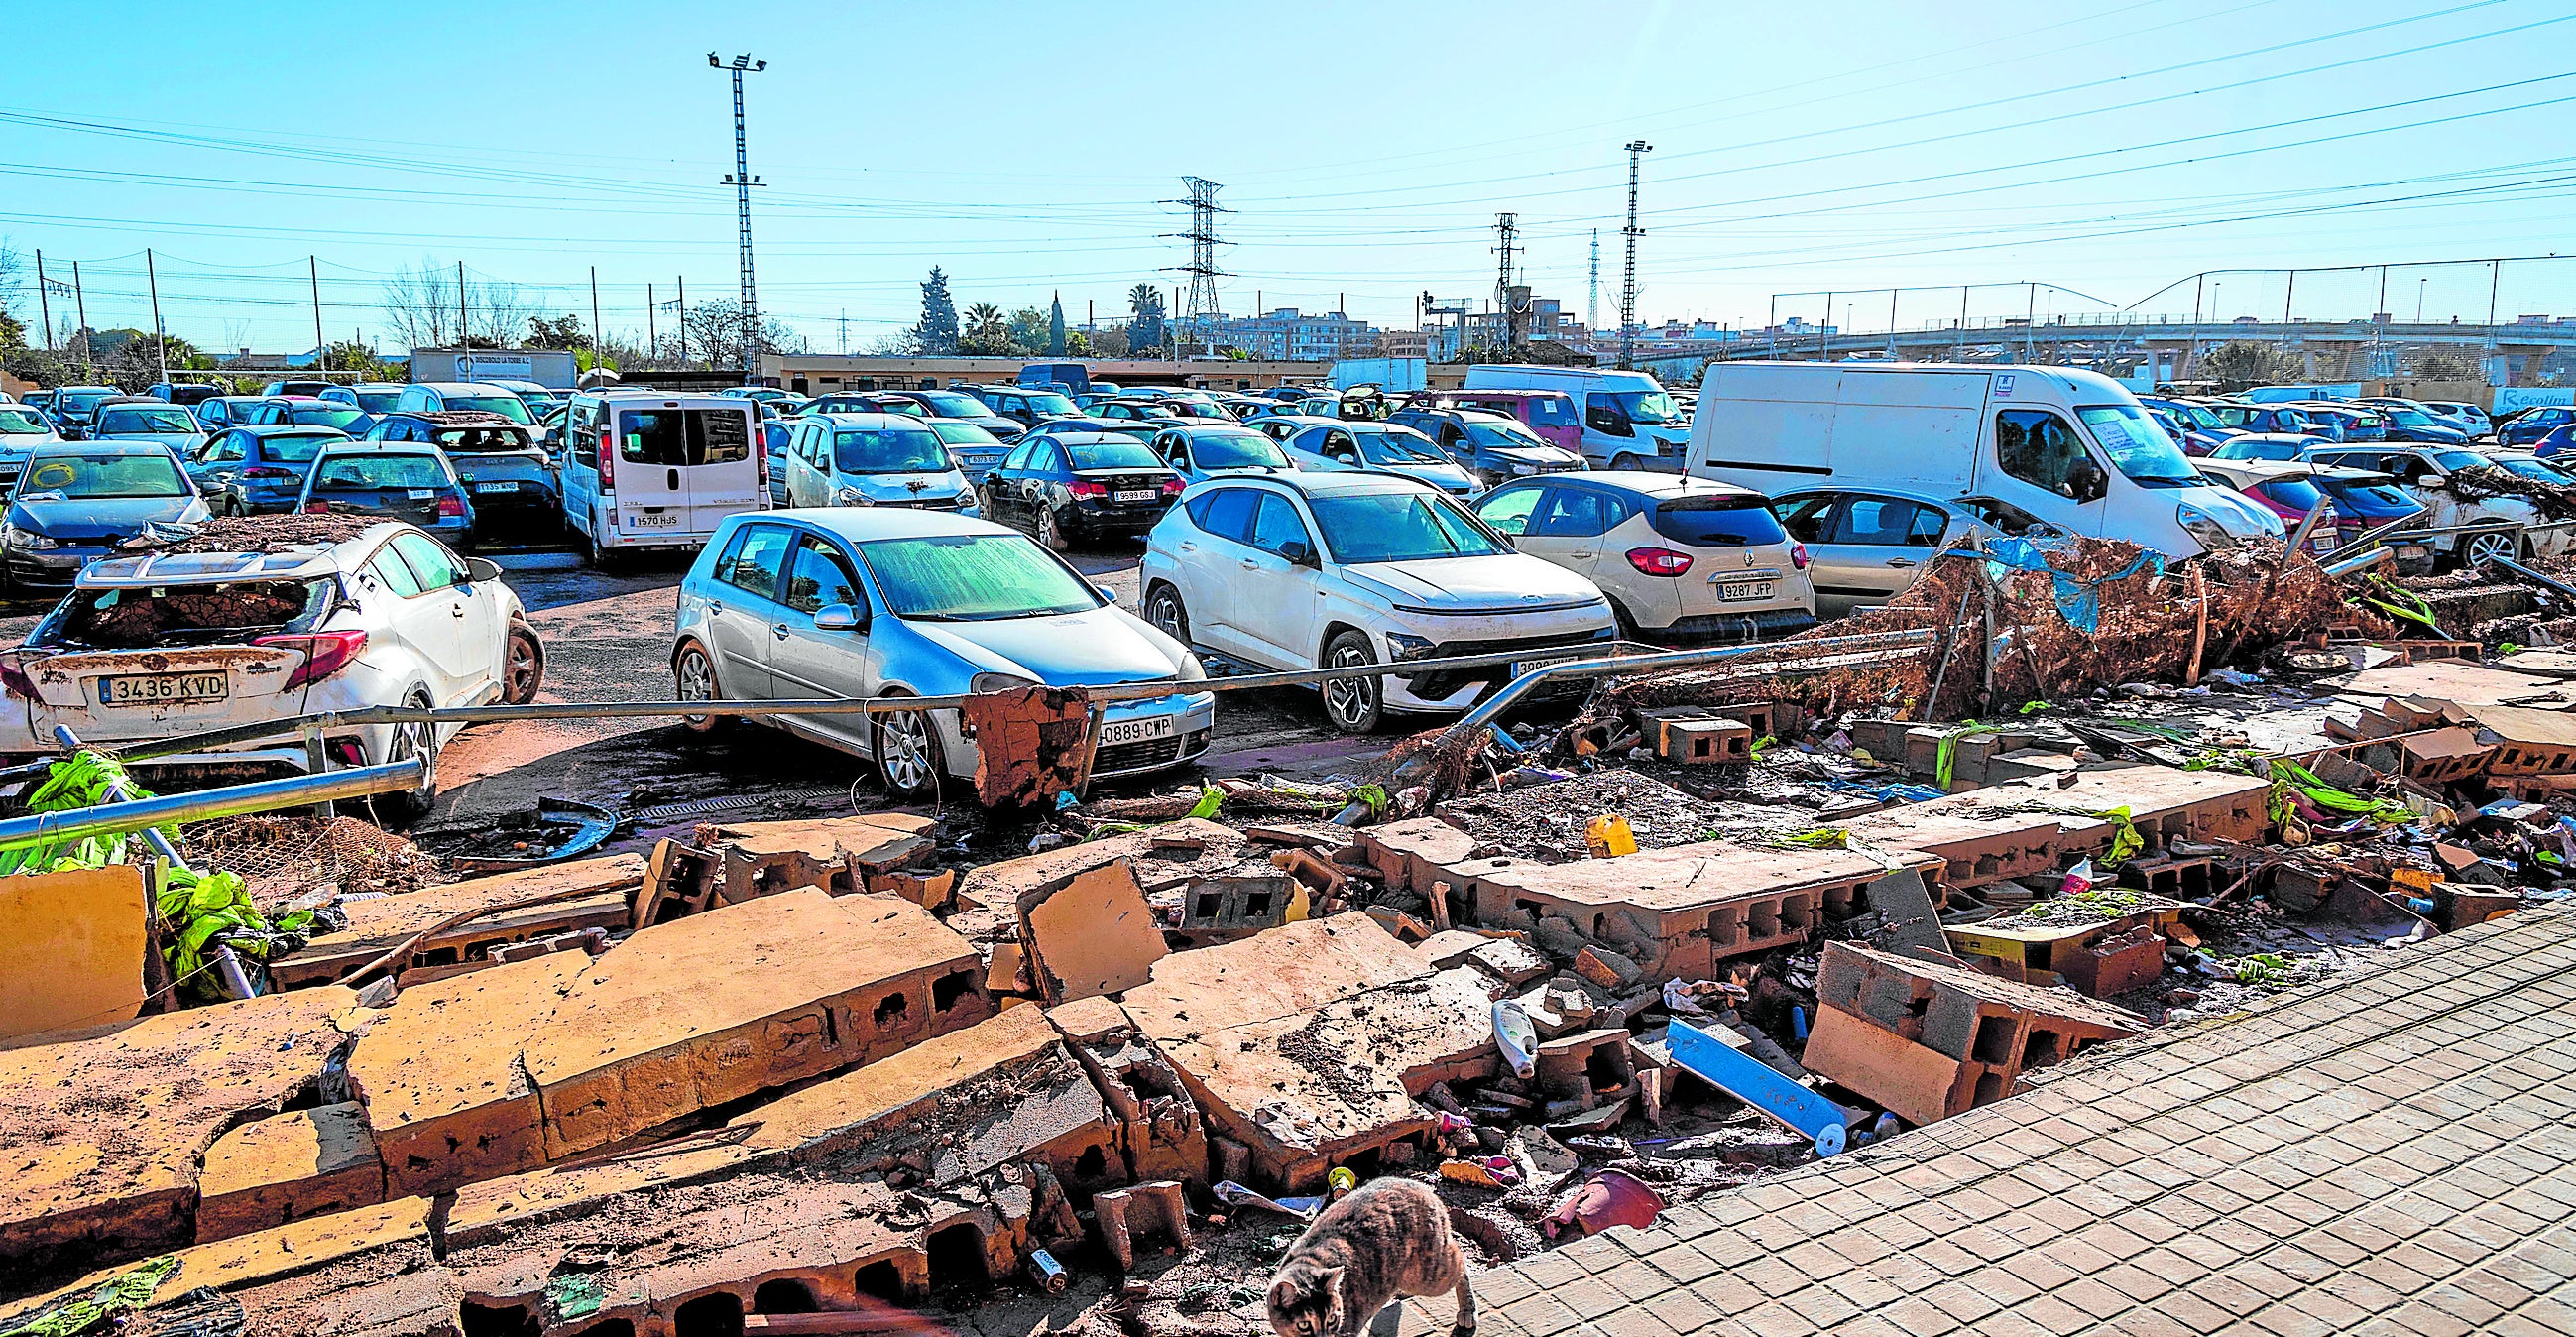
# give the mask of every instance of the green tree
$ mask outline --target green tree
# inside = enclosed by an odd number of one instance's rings
[[[920,287],[922,296],[922,316],[912,331],[912,346],[923,356],[944,356],[956,354],[960,343],[960,329],[958,313],[944,272],[935,265]]]
[[[1090,339],[1083,331],[1076,330],[1067,332],[1063,351],[1064,355],[1077,358],[1085,358],[1097,356]]]
[[[570,314],[552,319],[532,315],[528,321],[527,347],[538,349],[567,350],[585,350],[591,348],[593,342],[579,317]]]
[[[1049,327],[1046,313],[1031,305],[1012,312],[1009,321],[1010,339],[1017,351],[1024,355],[1032,355],[1049,346]]]
[[[1067,334],[1060,293],[1051,296],[1047,341],[1047,351],[1050,356],[1064,357],[1067,351]]]
[[[2414,374],[2423,379],[2439,381],[2469,381],[2481,379],[2482,373],[2477,367],[2466,359],[2448,353],[2435,353],[2424,356],[2416,362]]]
[[[2204,357],[2201,369],[2206,376],[2220,381],[2231,389],[2275,382],[2291,374],[2291,360],[2269,344],[2251,341],[2236,341],[2219,346]]]
[[[1164,341],[1165,308],[1161,290],[1150,282],[1140,282],[1132,287],[1129,294],[1132,318],[1128,332],[1131,352],[1159,347]]]
[[[1008,322],[1001,309],[992,303],[976,303],[965,311],[964,330],[958,345],[958,351],[971,356],[1005,357],[1015,355]]]

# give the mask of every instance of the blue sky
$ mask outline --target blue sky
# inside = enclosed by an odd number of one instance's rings
[[[122,4],[114,26],[155,41],[107,40],[83,6],[5,0],[17,60],[0,91],[0,238],[60,278],[79,259],[95,326],[149,325],[142,249],[154,248],[167,326],[205,346],[309,347],[308,255],[318,256],[326,329],[380,334],[382,282],[402,265],[457,263],[586,319],[593,265],[610,329],[641,331],[646,284],[728,296],[736,280],[728,86],[705,52],[768,59],[748,87],[761,301],[825,350],[862,347],[914,319],[922,272],[942,264],[961,300],[1123,310],[1126,288],[1186,262],[1182,175],[1221,181],[1225,308],[1294,305],[1410,325],[1415,295],[1489,296],[1495,212],[1518,213],[1526,281],[1584,310],[1590,233],[1601,231],[1602,322],[1615,323],[1627,139],[1645,138],[1639,314],[1761,325],[1775,312],[1836,321],[1884,329],[1894,284],[1902,326],[1955,316],[1964,283],[1976,317],[2127,306],[2196,271],[2548,254],[2564,247],[2576,172],[2576,3],[2560,0],[2139,0],[1931,5],[1145,4],[330,6],[274,1],[213,16],[201,6]],[[2388,304],[2403,318],[2485,317],[2486,268],[2393,271]],[[2279,315],[2286,280],[2251,272],[2171,289],[2143,309]],[[2506,266],[2502,314],[2576,311],[2576,262]],[[2296,313],[2339,320],[2375,308],[2378,273],[2301,275]]]

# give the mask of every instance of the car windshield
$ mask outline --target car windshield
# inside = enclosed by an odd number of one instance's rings
[[[2428,415],[2414,409],[2398,407],[2390,407],[2384,410],[2393,421],[2402,426],[2415,427],[2437,426],[2441,425]]]
[[[1447,462],[1427,439],[1409,431],[1388,430],[1358,433],[1365,457],[1372,463],[1418,464]]]
[[[294,433],[269,435],[262,438],[260,452],[265,460],[280,463],[311,463],[325,443],[342,439],[337,433]]]
[[[1403,491],[1368,495],[1329,496],[1309,500],[1326,547],[1343,564],[1429,560],[1466,556],[1492,556],[1505,552],[1453,502],[1426,492]]]
[[[2480,455],[2460,450],[2432,451],[2429,458],[2446,473],[2491,466],[2493,462]]]
[[[2223,443],[2210,453],[2212,458],[2224,460],[2290,460],[2300,457],[2300,448],[2296,443],[2287,441],[2262,440],[2240,437]]]
[[[953,466],[938,437],[925,428],[909,426],[879,429],[840,429],[834,433],[834,461],[839,472],[846,474],[889,474],[945,471]]]
[[[389,412],[399,399],[401,392],[399,388],[387,389],[360,388],[354,391],[361,406],[370,413]]]
[[[2260,492],[2270,501],[2302,515],[2312,509],[2323,499],[2318,488],[2309,479],[2285,477],[2265,481],[2259,485]]]
[[[186,496],[194,493],[173,459],[165,453],[122,455],[45,455],[32,460],[23,476],[20,496],[48,492],[70,499],[129,499]]]
[[[1767,500],[1757,495],[1704,495],[1671,499],[1657,504],[1651,523],[1657,532],[1680,543],[1697,546],[1744,547],[1787,543],[1788,537]]]
[[[1613,393],[1606,396],[1633,422],[1651,424],[1681,422],[1681,414],[1676,403],[1668,393],[1659,391],[1634,391]]]
[[[515,395],[501,394],[486,396],[447,395],[442,397],[446,409],[452,411],[478,411],[496,413],[522,425],[533,425],[534,419],[524,401]]]
[[[999,440],[979,424],[960,420],[941,419],[930,422],[930,430],[945,444],[955,446],[1000,445]]]
[[[2123,475],[2149,486],[2200,486],[2201,480],[2181,450],[2138,409],[2127,405],[2087,406],[2076,411]]]
[[[1191,457],[1199,469],[1256,468],[1284,469],[1290,467],[1286,456],[1268,437],[1256,432],[1211,431],[1194,434],[1190,439]]]
[[[363,410],[341,406],[299,406],[291,411],[292,422],[297,425],[322,426],[344,430],[368,416]]]
[[[0,405],[0,435],[49,435],[51,428],[35,410],[16,406]]]
[[[1078,410],[1072,400],[1063,394],[1050,392],[1027,392],[1024,397],[1030,409],[1037,414],[1049,416],[1075,416]]]
[[[137,406],[114,406],[99,411],[95,431],[102,436],[129,434],[194,434],[200,429],[190,412],[180,408],[152,408]]]
[[[85,412],[95,408],[101,401],[118,392],[112,390],[63,391],[59,399],[58,407],[66,411]]]
[[[444,451],[460,453],[486,453],[523,451],[529,448],[529,441],[524,433],[512,429],[492,427],[442,428],[432,432],[434,442]]]
[[[1462,424],[1472,444],[1484,448],[1526,448],[1541,447],[1547,444],[1533,433],[1515,423],[1508,423],[1468,420]]]
[[[972,534],[879,540],[856,545],[889,611],[897,617],[934,621],[979,621],[1068,614],[1097,608],[1098,594],[1027,538],[1016,534]]]
[[[2495,461],[2497,465],[2508,472],[2527,479],[2566,485],[2571,481],[2567,475],[2538,459],[2513,458]]]
[[[313,492],[439,489],[449,482],[437,456],[414,454],[370,454],[337,455],[321,462],[312,483]]]
[[[2194,430],[2215,430],[2224,426],[2213,412],[2201,405],[2170,401],[2162,406],[2188,428]]]
[[[991,417],[991,408],[971,395],[954,391],[915,391],[920,402],[926,404],[932,414],[940,417],[963,418]]]
[[[1148,446],[1131,438],[1121,440],[1075,443],[1064,443],[1074,470],[1133,469],[1161,469],[1165,464]]]

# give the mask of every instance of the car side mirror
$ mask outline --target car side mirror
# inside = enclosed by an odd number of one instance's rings
[[[816,611],[813,617],[814,626],[820,631],[855,631],[863,629],[865,623],[853,606],[845,603],[833,603],[825,606]]]
[[[1109,603],[1115,606],[1119,601],[1119,595],[1114,589],[1105,585],[1096,585],[1094,590],[1098,595]]]
[[[1298,566],[1319,568],[1320,564],[1312,545],[1303,540],[1289,540],[1281,545],[1279,555],[1293,565]]]
[[[476,557],[466,559],[465,566],[466,579],[470,583],[480,583],[502,579],[502,569],[495,563],[487,559]]]

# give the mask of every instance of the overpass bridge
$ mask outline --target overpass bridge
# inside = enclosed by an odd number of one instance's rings
[[[2164,379],[2193,379],[2200,357],[2229,342],[2258,342],[2307,358],[2301,379],[2356,380],[2394,375],[2401,350],[2455,350],[2476,358],[2503,357],[2508,375],[2498,383],[2520,382],[2548,360],[2576,355],[2576,320],[2508,324],[2336,322],[2195,322],[2185,318],[2114,313],[2060,316],[2033,321],[2011,318],[1953,321],[1873,333],[1783,331],[1723,340],[1658,343],[1640,351],[1639,363],[1658,367],[1732,360],[1842,360],[1858,356],[1914,361],[1957,361],[2138,366],[2153,362]]]

